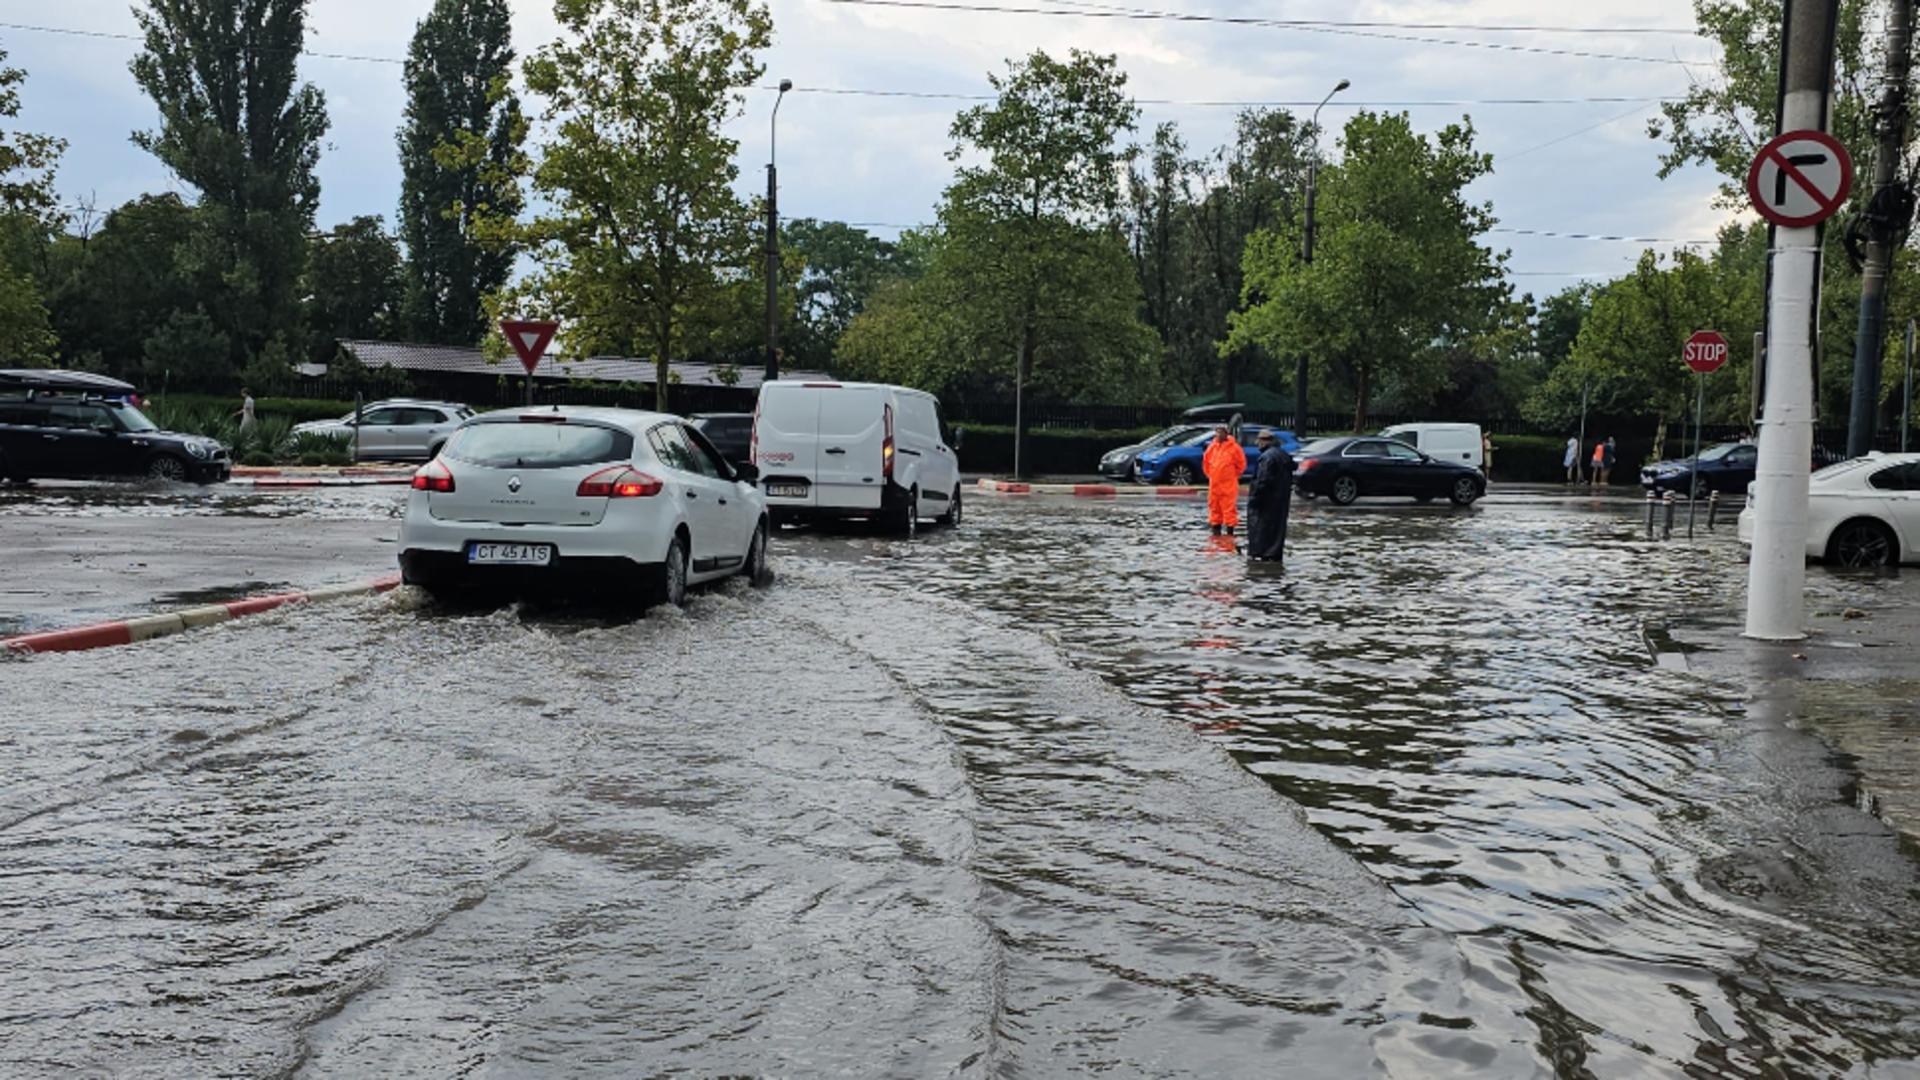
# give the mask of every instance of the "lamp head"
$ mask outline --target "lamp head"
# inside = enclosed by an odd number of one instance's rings
[[[1349,88],[1351,84],[1348,79],[1342,78],[1334,88],[1335,92],[1343,91]]]
[[[778,86],[779,92],[784,93],[790,91],[793,87],[793,83],[791,79],[782,79]]]

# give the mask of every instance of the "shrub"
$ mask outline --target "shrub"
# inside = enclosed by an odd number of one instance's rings
[[[318,466],[326,464],[325,457],[327,456],[318,452],[309,452],[299,455],[298,463],[303,466]]]
[[[256,450],[246,454],[241,458],[240,463],[247,466],[269,466],[276,463],[274,458],[269,454]]]

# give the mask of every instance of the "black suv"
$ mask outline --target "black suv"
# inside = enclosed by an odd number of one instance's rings
[[[123,399],[133,395],[133,386],[104,376],[52,370],[0,370],[0,477],[21,483],[34,478],[78,478],[112,476],[138,476],[209,483],[228,479],[231,465],[227,448],[207,437],[163,432],[137,408]]]
[[[707,413],[691,415],[687,418],[690,424],[706,436],[729,462],[737,464],[750,464],[754,415],[749,413]]]

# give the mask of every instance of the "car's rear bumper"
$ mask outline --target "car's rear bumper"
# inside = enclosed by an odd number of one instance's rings
[[[652,501],[647,499],[610,500],[609,509],[599,523],[590,525],[512,524],[436,518],[430,513],[429,494],[411,491],[399,539],[400,551],[458,556],[462,561],[473,543],[551,544],[556,560],[618,560],[637,565],[664,563],[677,522],[657,512],[663,507],[637,505]],[[539,568],[476,566],[475,571],[534,569]]]

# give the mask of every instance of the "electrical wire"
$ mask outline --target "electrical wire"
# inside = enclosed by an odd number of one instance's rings
[[[959,3],[948,0],[820,0],[825,3],[855,6],[975,13],[1033,15],[1084,18],[1188,22],[1212,22],[1373,39],[1566,57],[1679,66],[1699,66],[1711,61],[1639,54],[1606,53],[1542,46],[1433,37],[1281,21],[1256,17],[1203,16],[1132,9],[1086,9],[1021,7],[997,4]]]

